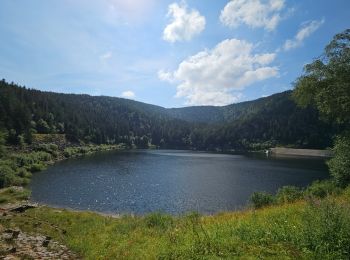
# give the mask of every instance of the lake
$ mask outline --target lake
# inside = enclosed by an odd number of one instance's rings
[[[83,210],[90,210],[108,213],[124,213],[143,214],[156,211],[178,214],[193,211],[197,211],[204,214],[210,214],[223,211],[239,209],[247,205],[250,195],[255,191],[276,192],[279,187],[286,185],[292,185],[303,187],[318,179],[323,179],[328,177],[327,169],[323,160],[316,159],[276,158],[268,158],[264,155],[238,155],[172,150],[132,150],[128,151],[117,151],[103,152],[83,157],[59,162],[44,171],[34,174],[31,185],[33,201],[54,206]]]

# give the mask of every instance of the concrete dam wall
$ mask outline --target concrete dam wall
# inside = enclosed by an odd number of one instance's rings
[[[291,156],[300,156],[319,157],[324,157],[326,158],[334,156],[331,150],[326,150],[306,149],[301,149],[283,148],[272,148],[269,150],[272,155]]]

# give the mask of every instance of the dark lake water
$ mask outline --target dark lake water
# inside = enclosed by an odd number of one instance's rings
[[[155,211],[160,211],[175,214],[191,211],[196,211],[206,214],[242,208],[246,205],[250,195],[255,191],[275,192],[280,187],[286,185],[305,186],[317,179],[323,179],[329,177],[323,160],[286,158],[282,159],[268,158],[264,156],[219,154],[199,152],[166,150],[137,150],[135,151],[120,151],[104,152],[76,159],[72,159],[60,162],[39,173],[34,174],[31,184],[33,201],[56,206],[110,213],[127,213],[142,214]]]

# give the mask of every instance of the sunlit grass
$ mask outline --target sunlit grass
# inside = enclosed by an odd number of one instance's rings
[[[347,259],[350,255],[350,189],[346,189],[341,196],[330,196],[324,199],[314,199],[288,204],[267,207],[263,209],[221,213],[213,216],[204,216],[194,213],[179,217],[174,217],[159,213],[154,213],[143,217],[123,216],[119,218],[106,217],[90,212],[76,212],[46,208],[32,209],[23,214],[14,216],[10,219],[2,219],[1,223],[5,226],[17,226],[29,232],[37,232],[51,236],[66,244],[73,250],[86,259],[197,259],[244,258],[295,259]]]
[[[10,188],[6,188],[0,189],[0,204],[13,203],[21,201],[26,200],[28,199],[30,195],[30,191],[21,187],[8,187]]]

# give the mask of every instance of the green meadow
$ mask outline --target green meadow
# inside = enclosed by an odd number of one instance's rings
[[[38,233],[50,236],[66,245],[85,259],[233,259],[237,258],[244,259],[350,259],[350,188],[346,188],[338,195],[330,195],[323,198],[312,196],[296,202],[274,205],[259,209],[249,209],[237,212],[225,212],[210,216],[204,216],[194,213],[181,216],[170,216],[159,212],[144,216],[104,216],[90,212],[77,212],[61,209],[42,207],[31,209],[23,213],[2,217],[0,222],[3,227],[15,227],[30,233]]]

